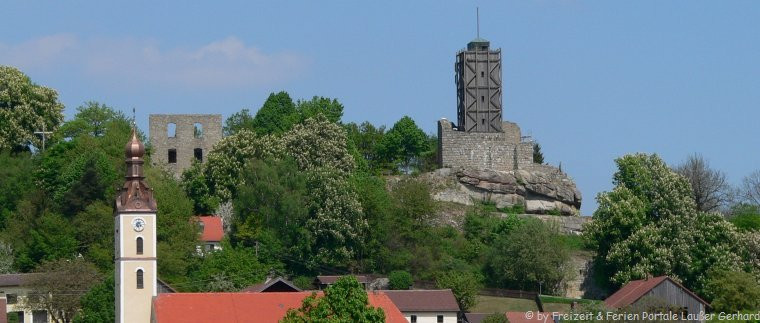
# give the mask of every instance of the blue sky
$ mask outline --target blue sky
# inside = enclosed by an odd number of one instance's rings
[[[658,153],[670,164],[679,163],[692,153],[701,153],[713,167],[725,171],[733,184],[760,167],[760,27],[760,2],[752,1],[425,1],[305,1],[173,2],[7,1],[0,5],[0,64],[17,66],[38,83],[57,89],[69,119],[83,101],[94,100],[129,111],[135,106],[139,126],[146,130],[148,113],[222,113],[225,117],[243,108],[258,109],[271,91],[287,90],[296,99],[317,95],[338,98],[345,106],[344,120],[390,125],[404,115],[410,115],[426,132],[433,132],[440,116],[455,119],[454,54],[475,36],[475,6],[481,7],[481,35],[503,51],[504,115],[541,143],[548,163],[561,165],[576,181],[584,196],[583,214],[593,213],[596,193],[610,189],[615,157],[634,152]]]

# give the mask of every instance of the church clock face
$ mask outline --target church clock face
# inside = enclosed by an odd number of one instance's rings
[[[132,222],[133,229],[138,232],[142,232],[145,227],[145,220],[141,218],[134,218]]]

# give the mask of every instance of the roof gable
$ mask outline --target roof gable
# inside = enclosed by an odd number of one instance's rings
[[[674,284],[703,304],[709,307],[709,303],[703,300],[691,291],[683,286],[679,283],[671,279],[667,276],[661,276],[652,278],[632,281],[622,287],[616,292],[607,298],[604,302],[606,306],[613,308],[618,308],[628,306],[634,303],[653,289],[664,282],[668,281]]]
[[[281,277],[277,277],[277,278],[269,280],[263,283],[253,285],[241,291],[243,292],[301,292],[302,290],[294,285],[294,284],[286,280]]]

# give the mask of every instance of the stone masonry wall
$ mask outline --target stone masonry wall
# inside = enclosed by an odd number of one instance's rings
[[[451,122],[442,118],[438,123],[439,149],[438,162],[441,167],[460,168],[489,169],[503,171],[509,171],[532,165],[532,143],[526,142],[521,142],[521,134],[519,126],[514,123],[506,121],[502,123],[502,133],[491,133],[465,132],[456,130]]]
[[[151,158],[152,164],[161,166],[173,173],[178,178],[183,171],[191,166],[196,157],[196,149],[200,149],[200,161],[205,162],[207,156],[215,144],[222,139],[222,116],[218,114],[150,114],[149,119],[149,133],[152,152]],[[176,163],[169,163],[169,150],[174,150],[176,154]],[[195,123],[201,124],[202,133],[199,137],[195,135]],[[172,138],[168,132],[171,123],[175,124],[175,134]]]

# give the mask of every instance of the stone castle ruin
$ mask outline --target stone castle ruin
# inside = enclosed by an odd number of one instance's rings
[[[457,125],[444,118],[438,121],[438,161],[442,170],[433,173],[453,179],[456,183],[436,193],[435,198],[439,200],[470,204],[475,200],[495,203],[498,208],[524,207],[526,213],[547,214],[578,215],[581,203],[581,195],[572,179],[555,166],[533,163],[533,142],[522,137],[520,127],[515,123],[503,120],[501,49],[491,49],[489,41],[478,38],[468,43],[467,48],[458,52],[455,67],[455,76],[457,92]]]
[[[193,161],[205,162],[207,155],[216,143],[222,139],[222,116],[218,114],[150,114],[149,119],[150,142],[153,152],[151,158],[152,164],[161,166],[179,178],[184,170],[192,166]]]

